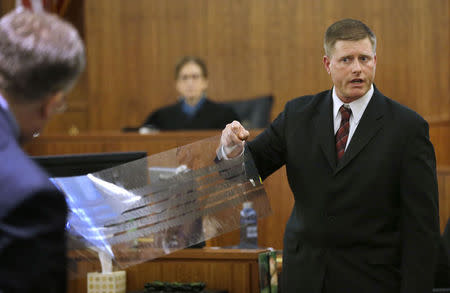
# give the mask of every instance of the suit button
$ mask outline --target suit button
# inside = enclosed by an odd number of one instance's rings
[[[328,216],[328,220],[331,222],[335,221],[336,220],[336,216]]]

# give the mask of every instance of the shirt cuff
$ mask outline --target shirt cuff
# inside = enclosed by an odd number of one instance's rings
[[[217,158],[220,160],[230,160],[234,158],[230,158],[226,155],[226,153],[225,149],[229,152],[227,153],[231,153],[236,146],[230,147],[226,147],[222,145],[221,145],[217,152]],[[235,157],[236,158],[242,156],[244,152],[245,148],[246,147],[244,147],[239,155]]]

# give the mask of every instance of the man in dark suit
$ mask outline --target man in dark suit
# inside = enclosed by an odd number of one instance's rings
[[[83,69],[85,61],[83,44],[77,32],[71,25],[55,16],[44,13],[34,13],[24,10],[9,13],[0,19],[0,200],[0,292],[66,292],[66,269],[65,228],[67,208],[64,196],[52,185],[44,171],[34,164],[22,150],[20,145],[39,133],[49,118],[65,108],[65,95]]]
[[[448,218],[446,226],[444,232],[441,237],[440,241],[438,259],[435,275],[435,288],[450,288],[450,218]]]
[[[297,98],[287,103],[284,110],[264,132],[246,144],[263,179],[285,164],[289,183],[295,198],[295,204],[285,230],[283,256],[282,291],[296,293],[343,292],[347,293],[432,292],[439,234],[437,185],[434,150],[428,136],[428,125],[418,114],[386,97],[373,84],[376,65],[376,37],[366,25],[357,20],[345,19],[335,23],[328,28],[324,40],[325,53],[323,63],[334,84],[333,89],[313,95]],[[226,159],[237,156],[242,153],[248,132],[235,120],[224,129],[218,154]]]

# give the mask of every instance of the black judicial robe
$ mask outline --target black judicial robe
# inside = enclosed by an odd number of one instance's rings
[[[226,125],[234,120],[240,120],[238,116],[232,108],[226,105],[213,102],[207,99],[206,100],[192,117],[182,111],[182,102],[177,103],[160,109],[150,114],[142,126],[150,126],[162,130],[189,130],[212,129],[223,129]]]

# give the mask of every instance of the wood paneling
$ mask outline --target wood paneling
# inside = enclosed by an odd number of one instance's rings
[[[342,1],[326,0],[311,1],[307,0],[229,0],[151,0],[78,0],[71,1],[65,17],[77,27],[87,44],[87,70],[69,97],[69,115],[56,117],[47,128],[48,133],[66,133],[72,128],[81,131],[118,130],[127,125],[140,125],[149,112],[176,100],[173,71],[174,65],[181,56],[188,54],[198,55],[207,61],[210,73],[210,87],[207,93],[216,101],[242,99],[268,93],[274,94],[275,100],[272,119],[281,111],[287,101],[297,96],[314,93],[331,87],[331,82],[322,65],[322,42],[324,31],[334,21],[347,17],[360,19],[368,24],[378,36],[376,84],[383,93],[416,111],[432,123],[450,122],[449,67],[449,0],[346,0]],[[4,13],[14,7],[15,0],[0,0],[0,12]]]
[[[258,254],[265,250],[216,249],[205,248],[203,249],[185,249],[157,259],[127,268],[127,291],[143,290],[145,283],[154,281],[173,282],[205,282],[209,290],[226,290],[231,293],[255,293],[259,292],[258,267]],[[82,293],[87,291],[86,274],[88,272],[101,270],[100,265],[97,259],[79,259],[76,262],[81,278],[69,281],[68,293]]]
[[[173,72],[174,65],[181,55],[194,54],[202,57],[207,61],[210,71],[210,87],[208,91],[211,98],[219,101],[241,99],[267,93],[275,94],[274,115],[280,112],[287,100],[297,96],[317,92],[331,87],[331,82],[322,65],[322,41],[324,32],[329,25],[338,19],[349,17],[360,19],[368,24],[378,36],[376,84],[382,92],[403,104],[410,107],[432,122],[450,121],[449,68],[449,1],[445,0],[361,0],[336,1],[332,0],[246,0],[195,0],[135,0],[131,1],[113,0],[85,0],[85,31],[88,55],[88,89],[85,97],[89,113],[86,118],[89,130],[117,130],[126,125],[139,125],[149,112],[176,100]]]
[[[15,0],[1,0],[0,3],[0,16],[4,15],[5,14],[11,10],[14,9],[15,5]]]
[[[450,121],[444,122],[438,123],[439,122],[430,123],[430,127],[429,131],[430,139],[435,149],[437,164],[442,166],[446,165],[450,165]]]
[[[81,75],[74,87],[67,96],[68,106],[69,106],[64,115],[59,115],[53,118],[47,126],[46,131],[50,133],[67,133],[65,134],[89,130],[90,125],[88,119],[90,106],[88,100],[87,69]],[[75,1],[70,1],[64,16],[63,14],[64,19],[74,25],[78,31],[82,39],[85,41],[85,32],[84,25],[85,21],[84,16],[84,6],[85,0],[77,0]]]
[[[87,134],[82,134],[73,136],[63,135],[45,135],[34,140],[29,144],[25,148],[28,154],[33,155],[69,154],[82,153],[115,152],[113,151],[145,151],[150,155],[159,153],[167,150],[203,139],[220,135],[221,131],[186,131],[182,132],[163,132],[147,135],[141,135],[134,133],[106,132],[94,132]]]

